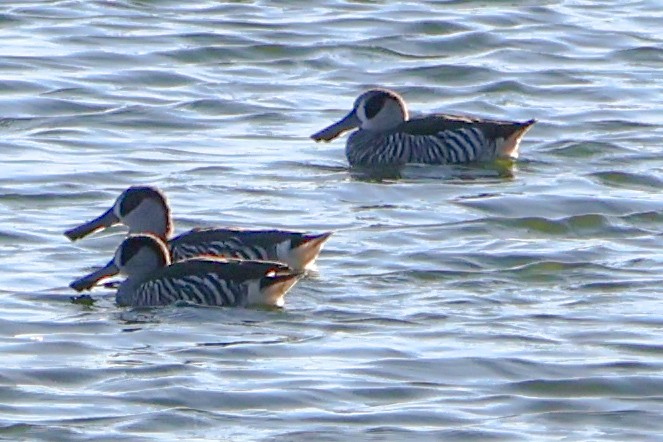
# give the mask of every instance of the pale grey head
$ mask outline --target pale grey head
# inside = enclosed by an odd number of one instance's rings
[[[316,141],[331,141],[345,132],[357,128],[363,130],[375,132],[386,132],[394,129],[409,119],[407,107],[402,97],[395,92],[387,89],[371,89],[360,95],[355,101],[352,109],[347,115],[337,122],[310,136]]]

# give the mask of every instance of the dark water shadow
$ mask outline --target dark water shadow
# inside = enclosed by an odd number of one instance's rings
[[[456,165],[441,165],[409,164],[403,167],[369,168],[361,168],[357,167],[348,169],[350,175],[353,180],[366,182],[381,183],[390,183],[396,181],[415,181],[430,180],[470,182],[513,179],[517,170],[515,161],[506,159],[501,159],[493,161]]]
[[[117,307],[119,311],[115,315],[118,322],[128,326],[166,322],[173,323],[196,323],[207,322],[251,326],[258,325],[276,320],[274,316],[286,313],[284,308],[273,306],[242,307],[201,305],[185,301],[178,301],[167,306],[141,307]],[[132,326],[123,330],[125,332],[137,331]]]
[[[398,181],[421,181],[425,180],[458,181],[465,181],[469,182],[513,179],[518,169],[517,164],[527,165],[529,161],[523,160],[517,161],[510,159],[497,159],[497,160],[464,164],[443,165],[411,164],[403,166],[369,168],[365,167],[354,167],[294,161],[279,161],[271,163],[273,167],[296,169],[312,170],[325,173],[349,175],[352,180],[366,182],[388,184]]]

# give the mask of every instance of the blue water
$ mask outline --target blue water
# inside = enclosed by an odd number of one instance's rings
[[[663,91],[663,10],[656,1],[462,1],[399,3],[328,0],[323,2],[9,1],[0,6],[0,290],[0,439],[81,441],[88,440],[658,440],[663,430],[663,353],[660,285],[663,266],[663,176],[661,99]],[[120,226],[73,244],[61,232],[102,213],[127,185],[159,185],[172,205],[177,232],[209,225],[336,231],[319,258],[317,268],[288,294],[284,310],[175,307],[140,311],[115,307],[113,290],[98,288],[93,307],[70,303],[69,282],[109,260],[125,232]],[[375,178],[348,171],[343,138],[319,145],[307,137],[347,113],[357,95],[372,86],[390,87],[402,94],[413,112],[452,112],[514,120],[539,120],[522,142],[517,163],[446,167],[408,167],[399,177]]]

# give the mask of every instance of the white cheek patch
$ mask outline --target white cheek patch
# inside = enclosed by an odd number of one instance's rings
[[[362,123],[362,127],[364,123],[368,121],[368,120],[365,113],[365,105],[366,103],[364,99],[357,107],[355,111],[357,117]]]
[[[120,209],[121,203],[125,196],[124,192],[116,201],[113,207],[113,212],[116,217],[121,220],[122,218],[120,211]]]

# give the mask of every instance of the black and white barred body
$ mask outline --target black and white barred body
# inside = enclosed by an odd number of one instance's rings
[[[256,261],[227,258],[198,258],[171,263],[169,253],[166,246],[160,238],[148,234],[130,235],[121,243],[112,259],[103,267],[73,281],[69,286],[78,291],[89,290],[101,280],[121,273],[127,277],[120,285],[116,295],[117,304],[125,306],[144,307],[162,306],[183,301],[202,305],[217,306],[250,306],[254,305],[275,306],[283,306],[284,296],[303,274],[282,263],[266,261]]]
[[[194,257],[208,255],[254,260],[262,260],[283,262],[296,269],[303,269],[315,259],[322,245],[331,234],[321,234],[313,235],[297,232],[274,230],[249,230],[213,228],[209,229],[195,229],[180,235],[170,240],[168,244],[173,261],[178,261]]]
[[[453,130],[445,130],[431,135],[416,135],[405,132],[393,132],[384,134],[363,130],[358,130],[351,134],[348,140],[346,148],[346,155],[351,166],[375,167],[380,166],[400,166],[410,163],[433,164],[450,164],[467,163],[485,159],[495,158],[496,144],[495,140],[487,139],[478,127],[469,127]]]
[[[218,306],[232,306],[245,305],[248,291],[248,286],[244,283],[240,283],[223,279],[216,273],[208,273],[192,274],[176,277],[165,275],[144,282],[134,287],[129,284],[130,293],[126,294],[121,288],[117,296],[118,304],[136,306],[163,306],[182,301],[203,305]]]
[[[295,283],[299,276],[286,266],[277,263],[242,261],[227,261],[215,259],[189,259],[163,268],[144,279],[134,280],[128,278],[119,288],[116,296],[117,304],[138,307],[164,306],[179,302],[185,302],[208,306],[246,307],[252,305],[279,305],[277,298],[281,297],[289,287]],[[275,293],[269,294],[270,287],[274,289]]]
[[[177,261],[203,255],[221,256],[257,260],[268,260],[283,261],[290,249],[290,240],[286,238],[279,238],[280,242],[265,242],[259,243],[248,241],[240,236],[234,235],[232,230],[218,229],[211,229],[188,232],[169,241],[169,246],[173,260]]]
[[[245,285],[233,283],[220,279],[215,273],[201,275],[194,275],[177,279],[165,278],[149,281],[138,286],[135,290],[133,298],[127,305],[138,306],[160,306],[169,305],[181,301],[202,305],[217,306],[242,306],[246,305],[248,287]]]

